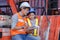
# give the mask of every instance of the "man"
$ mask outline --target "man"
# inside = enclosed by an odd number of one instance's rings
[[[28,38],[27,40],[40,40],[40,37],[39,37],[39,29],[40,27],[39,26],[40,17],[38,17],[35,15],[35,11],[34,8],[31,8],[28,14],[27,14],[28,15],[27,22],[28,23],[28,30],[27,31],[29,35],[27,36]],[[30,33],[31,32],[31,33]],[[29,39],[30,38],[30,39]]]
[[[20,8],[20,12],[17,13],[12,16],[12,21],[11,30],[12,40],[25,40],[26,38],[26,34],[27,36],[26,31],[26,27],[27,29],[26,23],[27,25],[25,15],[29,12],[30,6],[28,2],[23,2],[22,4],[21,2]]]

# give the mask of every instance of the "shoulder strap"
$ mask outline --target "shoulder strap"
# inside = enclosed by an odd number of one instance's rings
[[[31,27],[32,25],[29,18],[27,18],[28,25]]]
[[[32,26],[32,25],[29,18],[27,18],[28,25],[31,26]],[[36,18],[36,22],[35,25],[38,26],[38,18]]]
[[[36,24],[34,25],[38,26],[38,18],[36,18]]]

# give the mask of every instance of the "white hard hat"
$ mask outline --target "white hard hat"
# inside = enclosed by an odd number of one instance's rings
[[[21,2],[20,8],[23,7],[30,7],[30,4],[27,2],[23,2],[22,4]]]

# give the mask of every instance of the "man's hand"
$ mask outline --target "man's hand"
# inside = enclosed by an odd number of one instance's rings
[[[34,30],[26,30],[27,33],[30,34],[34,32]]]
[[[35,28],[33,27],[29,27],[26,31],[28,34],[33,33]]]

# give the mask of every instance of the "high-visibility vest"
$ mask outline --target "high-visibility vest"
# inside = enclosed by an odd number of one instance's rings
[[[18,22],[16,23],[16,27],[20,27],[24,26],[25,28],[26,24],[25,26],[26,20],[27,19],[22,17],[22,15],[21,17],[19,13],[17,13],[18,15]],[[23,34],[26,34],[26,29],[15,30],[11,29],[11,35]]]
[[[37,30],[38,32],[38,29],[34,29],[34,31],[32,35],[37,36],[38,34]],[[29,18],[27,18],[28,24],[30,28],[32,25]],[[38,18],[36,18],[36,21],[35,26],[38,26]]]

